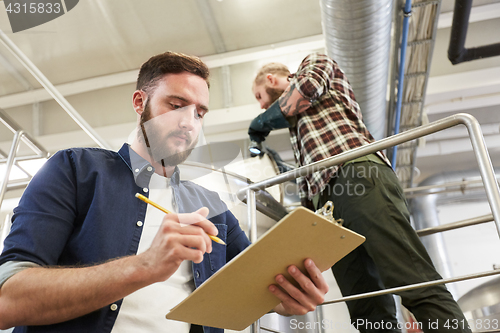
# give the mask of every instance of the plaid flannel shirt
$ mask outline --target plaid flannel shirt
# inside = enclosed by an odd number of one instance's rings
[[[290,84],[295,86],[301,95],[313,103],[308,109],[296,114],[297,120],[295,127],[290,128],[291,141],[296,161],[301,166],[316,162],[354,148],[373,142],[373,138],[362,121],[362,114],[351,87],[344,73],[335,61],[322,54],[311,54],[303,60],[296,73],[289,76]],[[311,201],[315,195],[323,191],[330,179],[335,176],[339,166],[335,166],[298,179],[300,199],[307,198]],[[377,154],[390,166],[390,161],[379,151]]]

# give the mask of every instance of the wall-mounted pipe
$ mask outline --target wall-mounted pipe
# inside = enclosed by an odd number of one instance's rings
[[[468,61],[500,55],[500,43],[491,44],[473,48],[465,48],[465,44],[472,5],[472,0],[455,0],[455,4],[451,32],[450,42],[448,50],[448,57],[453,65]]]
[[[403,92],[404,74],[406,55],[407,46],[407,42],[409,27],[409,22],[411,15],[411,0],[406,0],[403,10],[404,19],[403,22],[402,36],[400,56],[400,64],[399,68],[396,107],[395,115],[394,134],[399,134]],[[391,163],[394,170],[396,169],[397,157],[397,146],[394,145],[391,158]]]

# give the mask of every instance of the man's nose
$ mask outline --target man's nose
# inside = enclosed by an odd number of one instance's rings
[[[191,105],[189,106],[185,106],[180,115],[179,127],[180,127],[188,131],[192,130],[194,127],[194,123],[196,120],[195,116],[196,110],[196,109],[195,105]]]
[[[261,109],[267,109],[266,103],[264,101],[260,101],[260,105]]]

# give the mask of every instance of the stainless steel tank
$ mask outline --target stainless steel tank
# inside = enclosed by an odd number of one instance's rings
[[[474,288],[461,297],[458,301],[458,303],[464,314],[473,332],[496,330],[500,330],[500,277],[497,277]]]

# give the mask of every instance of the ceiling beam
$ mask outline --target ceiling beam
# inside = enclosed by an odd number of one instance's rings
[[[210,69],[227,65],[232,65],[261,59],[268,58],[300,52],[307,50],[315,50],[324,47],[323,35],[317,35],[309,37],[283,42],[236,51],[222,53],[201,58]],[[55,86],[62,95],[68,96],[97,90],[116,86],[135,83],[136,82],[139,69],[82,80]],[[10,108],[50,100],[53,98],[43,89],[36,89],[34,90],[0,97],[0,108],[6,109]]]
[[[308,37],[301,38],[283,42],[229,52],[204,57],[200,58],[211,68],[219,67],[225,65],[231,65],[253,61],[285,55],[324,48],[325,46],[324,36],[321,34]]]
[[[486,94],[482,94],[474,96],[462,97],[451,99],[447,101],[438,102],[425,107],[427,114],[434,114],[450,112],[461,112],[467,110],[489,107],[498,105],[500,107],[500,85],[499,85],[496,92]]]
[[[56,88],[63,96],[68,96],[102,89],[136,82],[138,73],[138,70],[134,70],[120,73],[81,80],[56,86]],[[8,95],[0,97],[0,108],[6,109],[29,104],[51,100],[53,99],[46,90],[42,88],[15,94]]]
[[[281,56],[301,52],[320,49],[325,47],[324,36],[321,34],[278,43],[266,45],[245,49],[206,56],[201,58],[210,68],[214,68]],[[63,96],[68,96],[116,86],[135,83],[138,75],[138,69],[129,71],[81,80],[56,86]],[[50,100],[52,99],[48,93],[43,89],[36,89],[29,91],[13,94],[0,97],[0,107],[5,109]],[[476,22],[489,19],[500,18],[500,3],[490,4],[491,5],[477,6],[472,8],[471,17],[471,22]],[[452,12],[442,13],[439,18],[438,28],[442,28],[451,27]]]
[[[500,67],[495,67],[478,70],[458,73],[434,77],[430,77],[426,95],[426,110],[428,114],[440,113],[454,111],[459,111],[473,108],[500,105]]]
[[[467,138],[462,138],[450,140],[434,141],[436,142],[426,143],[424,147],[419,147],[417,151],[417,158],[421,158],[425,157],[445,155],[467,152],[472,153],[472,147],[470,137],[465,137]],[[485,135],[484,139],[487,146],[490,151],[495,148],[500,148],[500,134],[493,134],[491,135]]]
[[[33,87],[27,79],[21,74],[19,70],[17,70],[9,60],[3,55],[1,51],[0,52],[0,66],[4,67],[7,71],[13,77],[22,85],[25,90],[29,90],[33,89]]]

